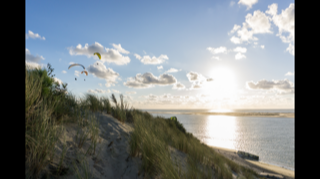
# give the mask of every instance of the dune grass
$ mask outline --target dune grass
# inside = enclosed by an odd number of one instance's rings
[[[128,122],[133,123],[134,129],[129,139],[130,153],[132,157],[141,157],[142,163],[140,170],[143,170],[147,177],[153,178],[160,175],[163,178],[232,178],[232,171],[246,178],[257,178],[257,174],[250,169],[240,166],[234,162],[215,152],[213,149],[202,143],[190,133],[188,133],[180,122],[176,120],[171,120],[161,117],[154,117],[149,113],[129,107],[128,103],[124,101],[124,96],[120,94],[120,100],[117,100],[114,94],[109,97],[100,98],[91,94],[86,94],[84,98],[77,100],[73,94],[65,92],[67,84],[63,84],[61,89],[58,84],[54,83],[51,74],[53,70],[48,64],[48,70],[39,69],[35,70],[26,69],[25,84],[25,147],[26,178],[37,178],[50,162],[52,162],[55,155],[55,146],[63,129],[58,127],[67,122],[77,124],[78,128],[76,138],[77,146],[80,150],[86,140],[90,139],[91,143],[87,151],[79,154],[78,159],[73,160],[73,171],[78,178],[90,178],[90,172],[84,156],[91,155],[95,155],[96,148],[99,137],[99,124],[94,113],[100,113],[104,112],[111,115],[122,123]],[[187,154],[187,170],[183,170],[180,164],[173,159],[169,151],[169,146]],[[59,158],[58,171],[61,173],[62,164],[68,149],[65,144]],[[77,167],[75,160],[80,160],[80,167]]]

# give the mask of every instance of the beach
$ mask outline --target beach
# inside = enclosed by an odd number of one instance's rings
[[[219,153],[230,159],[239,164],[250,168],[254,170],[258,173],[273,173],[282,175],[284,178],[293,179],[295,176],[295,172],[291,170],[286,169],[278,166],[267,164],[256,161],[248,160],[249,159],[244,159],[238,156],[238,154],[236,154],[236,150],[218,147],[213,146],[209,146],[212,147],[214,149]]]

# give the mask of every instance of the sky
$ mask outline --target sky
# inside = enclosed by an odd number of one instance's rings
[[[235,109],[294,109],[294,0],[241,0],[237,1],[221,0],[210,0],[193,1],[189,0],[135,1],[72,1],[34,1],[26,0],[25,31],[25,62],[27,67],[34,68],[46,68],[49,62],[54,70],[55,80],[61,83],[67,83],[68,92],[82,99],[87,94],[110,98],[113,93],[119,101],[119,95],[123,94],[125,101],[131,106],[137,109],[210,109],[214,110]],[[83,65],[85,69],[80,66],[67,67],[75,63]],[[95,51],[101,53],[101,59],[94,55]],[[88,76],[81,72],[88,71]]]

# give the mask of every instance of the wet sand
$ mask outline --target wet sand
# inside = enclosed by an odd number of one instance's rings
[[[209,146],[211,147],[217,151],[219,153],[230,159],[239,164],[243,166],[248,167],[252,169],[258,173],[266,172],[269,173],[279,174],[283,176],[284,178],[293,179],[295,175],[295,172],[284,168],[272,165],[246,159],[241,158],[237,153],[236,155],[236,150],[223,148],[213,146]]]

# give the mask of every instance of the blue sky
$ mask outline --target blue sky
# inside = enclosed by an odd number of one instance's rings
[[[216,109],[271,108],[294,108],[294,1],[289,0],[275,1],[251,0],[229,1],[120,1],[26,1],[26,65],[32,68],[38,67],[46,68],[47,63],[51,63],[57,81],[69,84],[67,90],[79,97],[87,93],[109,97],[113,92],[117,97],[122,93],[125,97],[126,101],[136,108],[147,109],[197,108]],[[82,68],[78,66],[73,67],[68,70],[68,66],[73,63],[78,63],[85,66],[88,76],[81,74]],[[100,52],[101,60],[94,56],[93,52]]]

